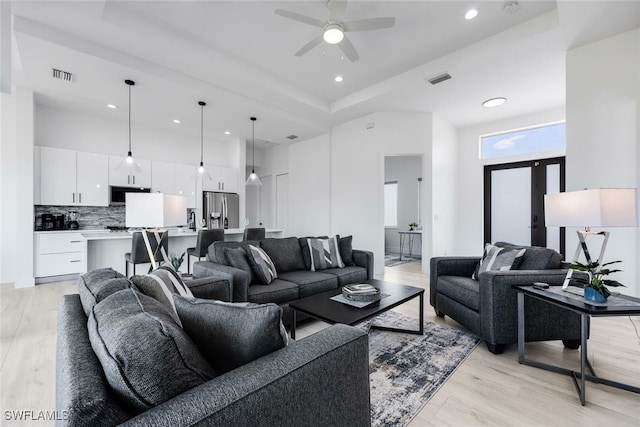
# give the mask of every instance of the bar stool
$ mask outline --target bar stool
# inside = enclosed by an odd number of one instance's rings
[[[208,248],[213,242],[220,241],[224,241],[224,229],[208,229],[206,230],[202,229],[198,231],[197,238],[196,247],[187,249],[188,274],[190,274],[190,265],[191,267],[190,258],[192,256],[197,257],[198,261],[203,257],[207,255]]]
[[[265,228],[245,228],[244,230],[243,237],[243,241],[258,241],[264,239],[265,239],[266,233],[266,232]]]
[[[151,262],[145,243],[142,232],[134,232],[132,238],[132,248],[130,253],[125,253],[125,273],[126,277],[129,277],[129,264],[133,264],[133,275],[136,274],[135,268],[137,264],[143,264]],[[150,243],[151,249],[155,254],[155,259],[158,263],[163,261],[162,253],[160,249],[158,249],[158,243],[153,234],[145,231],[148,235],[148,239]],[[168,254],[168,236],[166,232],[162,234],[161,244],[167,254]]]

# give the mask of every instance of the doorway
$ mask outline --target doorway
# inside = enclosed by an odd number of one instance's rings
[[[504,241],[520,245],[549,247],[564,255],[565,249],[564,228],[554,227],[545,227],[544,218],[544,195],[565,191],[565,157],[554,158],[486,166],[484,168],[484,242]]]

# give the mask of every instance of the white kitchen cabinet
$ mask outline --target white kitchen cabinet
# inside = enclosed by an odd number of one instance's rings
[[[119,156],[109,155],[109,185],[114,186],[133,187],[150,188],[152,181],[152,168],[151,161],[138,159],[134,157],[134,161],[142,171],[135,171],[124,162],[125,157]]]
[[[197,171],[195,167],[191,165],[175,164],[174,169],[175,175],[174,194],[185,196],[187,200],[187,208],[196,208],[196,189]]]
[[[109,202],[108,169],[108,156],[103,154],[90,153],[84,152],[77,152],[77,179],[76,190],[77,188],[76,203],[77,206],[108,206]]]
[[[151,170],[152,174],[151,192],[158,192],[168,194],[175,194],[175,167],[173,163],[153,161]]]
[[[35,257],[35,277],[43,277],[72,274],[83,273],[86,268],[85,255],[86,242],[80,233],[70,232],[52,233],[35,233],[34,243]]]
[[[211,178],[209,180],[207,176],[203,177],[203,190],[208,191],[236,193],[238,189],[237,178],[237,169],[222,167],[208,167],[207,172]]]
[[[108,206],[108,157],[103,154],[86,153],[63,149],[48,147],[40,147],[40,191],[39,204],[46,205],[79,206]]]

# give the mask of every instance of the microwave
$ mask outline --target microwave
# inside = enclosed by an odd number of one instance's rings
[[[109,206],[124,206],[126,199],[125,193],[150,193],[150,188],[132,187],[122,187],[110,186],[110,195]]]

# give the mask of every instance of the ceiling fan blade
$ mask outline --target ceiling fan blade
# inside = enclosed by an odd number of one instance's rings
[[[322,42],[323,38],[323,34],[320,34],[302,47],[300,50],[295,53],[295,56],[301,56],[305,54],[313,48]]]
[[[340,48],[347,57],[352,62],[356,62],[359,58],[359,56],[355,48],[346,35],[345,35],[341,43],[339,43]]]
[[[327,24],[326,21],[323,21],[310,17],[293,12],[281,9],[277,9],[273,12],[276,14],[293,20],[311,25],[316,27],[323,28]]]
[[[330,11],[330,15],[333,20],[341,20],[345,10],[347,2],[346,0],[331,0],[326,4]]]
[[[351,21],[342,23],[345,32],[352,31],[365,31],[382,29],[394,27],[395,25],[395,17],[381,17],[379,18],[373,18]]]

